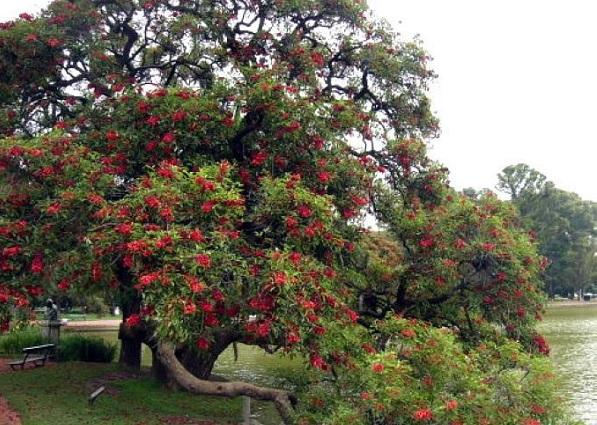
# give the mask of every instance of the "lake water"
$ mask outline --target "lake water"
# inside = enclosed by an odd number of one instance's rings
[[[588,425],[597,425],[597,366],[595,362],[597,362],[597,302],[570,306],[549,307],[545,319],[538,329],[547,339],[551,346],[551,356],[556,366],[558,373],[563,378],[563,389],[570,398],[577,418],[581,419]]]
[[[597,361],[597,303],[564,307],[560,306],[549,308],[539,330],[547,339],[551,346],[551,356],[563,381],[563,389],[570,399],[577,417],[585,421],[586,425],[597,425],[597,366],[592,362]],[[294,379],[298,379],[304,370],[301,360],[265,354],[260,348],[239,345],[239,359],[235,362],[232,350],[225,352],[218,361],[214,373],[224,376],[230,379],[241,380],[261,385],[291,388]],[[253,403],[253,411],[258,420],[265,425],[276,425],[280,423],[272,403]],[[117,332],[95,332],[90,334],[95,334],[117,343]],[[143,353],[143,364],[149,366],[151,362],[151,352],[146,348]]]

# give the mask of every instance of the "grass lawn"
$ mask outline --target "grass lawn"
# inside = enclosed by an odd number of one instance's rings
[[[93,406],[89,407],[87,401],[88,394],[101,383],[102,377],[113,376],[120,370],[117,364],[104,364],[72,362],[59,364],[49,367],[0,374],[0,392],[8,401],[12,408],[20,414],[24,425],[72,425],[95,424],[126,425],[205,424],[225,424],[238,423],[240,419],[242,400],[238,398],[233,400],[192,395],[187,393],[165,389],[157,382],[148,377],[128,378],[107,381],[108,390],[98,398]]]

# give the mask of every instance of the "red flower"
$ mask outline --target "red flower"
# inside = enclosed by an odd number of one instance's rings
[[[219,321],[217,317],[213,314],[207,314],[204,321],[205,326],[212,327],[218,326],[219,325]]]
[[[496,246],[495,244],[491,243],[483,243],[481,246],[484,251],[490,252],[494,250]]]
[[[292,345],[297,343],[300,342],[301,338],[300,337],[297,333],[293,332],[289,332],[286,337],[286,341],[288,345]]]
[[[142,113],[146,113],[150,111],[151,109],[151,105],[143,101],[139,101],[137,105],[137,109]]]
[[[169,144],[174,142],[175,140],[175,136],[172,132],[168,132],[163,135],[162,140],[165,143]]]
[[[172,122],[176,123],[177,122],[183,121],[186,118],[187,114],[184,110],[177,110],[172,116]]]
[[[159,213],[163,220],[167,222],[172,222],[174,219],[174,217],[172,209],[170,207],[166,207],[159,211]]]
[[[189,301],[184,304],[184,307],[183,311],[185,315],[190,315],[195,313],[197,309],[197,307],[193,302]]]
[[[314,65],[318,67],[323,67],[325,62],[324,63],[324,58],[322,54],[318,52],[312,52],[311,55],[311,60]]]
[[[209,268],[211,265],[211,259],[209,255],[205,254],[198,254],[195,258],[196,263],[202,267],[205,268]]]
[[[370,354],[373,354],[377,352],[377,351],[371,344],[365,343],[361,346],[364,351]]]
[[[312,215],[312,211],[310,207],[304,204],[302,204],[297,207],[297,211],[299,215],[300,216],[304,218],[308,218]]]
[[[320,171],[317,176],[319,181],[323,183],[327,183],[329,182],[331,178],[331,174],[329,172],[325,171]]]
[[[48,39],[48,46],[55,48],[56,47],[60,46],[62,43],[62,41],[61,41],[56,38],[52,37],[53,38]]]
[[[97,282],[102,279],[103,271],[100,263],[96,262],[95,261],[92,265],[91,272],[91,277],[94,282]]]
[[[524,419],[522,423],[524,425],[541,425],[541,421],[537,419],[529,418],[525,419]]]
[[[21,253],[22,251],[22,247],[18,245],[14,245],[16,246],[7,247],[2,250],[2,254],[3,256],[8,258],[13,257]]]
[[[536,334],[533,338],[533,342],[535,346],[539,352],[546,355],[550,353],[550,348],[543,336]]]
[[[300,253],[296,252],[292,252],[289,256],[289,259],[292,264],[296,266],[297,266],[300,264],[301,258],[302,257]]]
[[[256,333],[258,337],[264,338],[268,336],[271,330],[271,322],[267,321],[263,321],[258,324],[257,325],[255,332]]]
[[[434,245],[434,241],[432,237],[430,236],[425,236],[419,243],[420,246],[424,248],[430,248]]]
[[[288,216],[286,219],[286,226],[288,229],[292,229],[297,227],[298,226],[298,222],[297,219],[291,216]]]
[[[156,209],[160,207],[161,203],[161,202],[158,197],[154,196],[147,196],[144,200],[145,203],[148,207]]]
[[[373,372],[377,373],[381,373],[384,371],[385,367],[382,363],[374,363],[371,368]]]
[[[29,22],[33,21],[34,17],[31,15],[27,13],[21,13],[20,15],[19,13],[19,18],[20,18]]]
[[[203,213],[207,214],[213,211],[214,207],[216,204],[216,202],[214,201],[206,201],[201,205],[201,209]]]
[[[30,33],[25,37],[25,41],[28,42],[34,42],[38,40],[38,36],[36,34]]]
[[[401,331],[401,335],[406,338],[411,338],[415,336],[416,334],[416,332],[414,330],[410,329],[406,328],[408,329],[404,329]]]
[[[143,288],[150,285],[161,277],[158,273],[149,273],[147,274],[141,275],[139,278],[139,285],[136,287]]]
[[[206,313],[212,313],[214,310],[214,305],[211,303],[207,301],[204,301],[199,304],[199,305],[202,311]]]
[[[252,153],[251,160],[251,165],[256,166],[260,166],[267,160],[268,156],[267,152],[263,151],[260,151],[253,154]]]
[[[200,242],[200,243],[205,241],[205,238],[203,234],[200,230],[196,229],[189,233],[189,239],[195,242]]]
[[[210,341],[207,339],[203,337],[199,337],[196,342],[196,346],[201,350],[203,351],[207,351],[209,349],[210,345]]]
[[[61,211],[62,207],[60,203],[58,202],[54,202],[48,206],[47,210],[46,210],[49,215],[55,215],[59,213]]]
[[[318,136],[314,136],[312,140],[315,149],[320,150],[324,147],[325,141],[322,137]]]
[[[70,283],[67,278],[63,278],[57,285],[57,288],[60,290],[65,291],[69,289],[70,287]]]
[[[135,327],[141,324],[141,317],[137,314],[131,314],[126,320],[126,322],[127,326],[131,327]]]
[[[42,273],[44,269],[43,257],[44,256],[40,253],[34,255],[34,257],[31,264],[31,268],[30,269],[32,273],[38,274]]]
[[[363,400],[371,400],[372,398],[371,394],[368,392],[364,391],[360,393],[360,398]]]
[[[455,400],[450,400],[446,402],[445,406],[447,411],[455,410],[458,406],[458,402]]]
[[[148,243],[142,240],[136,240],[138,241],[133,241],[129,242],[126,246],[129,251],[134,252],[141,252],[145,251],[148,247]]]
[[[187,278],[187,282],[192,293],[197,293],[201,292],[205,289],[205,285],[197,278],[193,276],[191,276]]]
[[[235,122],[232,116],[228,115],[222,120],[222,124],[227,127],[233,127],[235,124]]]
[[[225,297],[222,291],[216,288],[212,292],[212,296],[215,301],[220,302],[224,301],[225,299]]]
[[[355,323],[357,322],[359,318],[359,314],[351,309],[347,309],[346,312],[346,314],[351,321],[351,322]]]
[[[418,410],[413,413],[413,419],[417,421],[430,421],[433,419],[433,415],[431,409],[427,408],[423,408]]]
[[[115,227],[115,231],[123,235],[129,235],[132,233],[133,227],[131,223],[122,223],[116,226]]]
[[[106,140],[110,142],[114,142],[118,140],[120,137],[119,133],[115,130],[109,130],[106,134]]]
[[[467,245],[467,243],[463,240],[459,238],[460,239],[457,239],[455,243],[455,247],[460,250],[466,247]]]
[[[153,115],[146,120],[146,122],[147,124],[151,126],[157,126],[160,122],[161,120],[159,116]]]
[[[172,245],[173,243],[173,239],[171,236],[167,235],[157,241],[156,246],[157,248],[162,249]]]
[[[312,354],[310,357],[310,363],[312,367],[317,368],[323,370],[327,369],[327,365],[323,358],[320,355],[316,354]]]
[[[275,285],[280,285],[278,286],[285,285],[287,281],[287,277],[285,272],[274,272],[273,275],[273,281]]]

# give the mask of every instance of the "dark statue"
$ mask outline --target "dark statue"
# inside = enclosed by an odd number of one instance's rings
[[[57,321],[58,319],[58,308],[51,298],[47,298],[49,299],[46,302],[46,310],[45,314],[46,318],[49,322]]]

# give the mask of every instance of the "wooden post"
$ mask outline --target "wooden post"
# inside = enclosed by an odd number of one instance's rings
[[[243,425],[251,425],[251,401],[250,397],[246,396],[243,396],[243,406],[242,410],[243,418]]]

